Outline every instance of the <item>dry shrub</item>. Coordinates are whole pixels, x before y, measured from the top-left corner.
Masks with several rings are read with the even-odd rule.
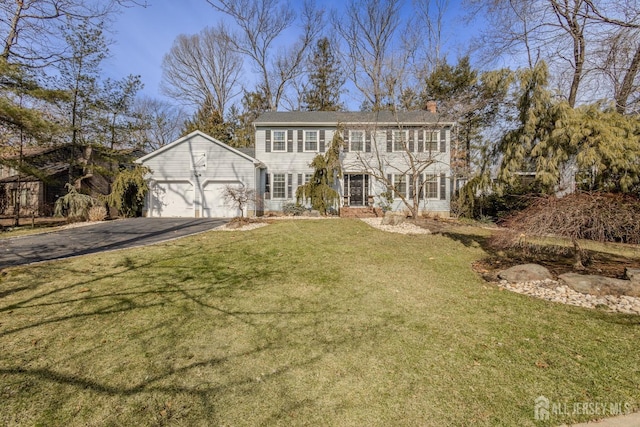
[[[527,208],[507,218],[503,224],[512,231],[496,236],[493,243],[497,246],[508,247],[519,247],[527,249],[550,250],[548,246],[538,247],[530,242],[529,237],[538,237],[557,236],[570,239],[574,247],[576,264],[576,268],[582,268],[581,262],[583,255],[578,240],[582,239],[603,242],[618,242],[636,244],[640,243],[640,222],[638,218],[640,211],[640,200],[634,196],[620,194],[579,192],[562,197],[549,196],[538,198]]]
[[[88,211],[88,220],[91,221],[104,221],[107,217],[107,211],[105,207],[96,205],[91,207]]]
[[[553,196],[540,198],[534,201],[530,207],[508,218],[504,223],[507,227],[525,234],[539,236],[554,235],[574,239],[583,239],[604,242],[618,242],[636,244],[640,243],[640,222],[637,217],[640,213],[640,199],[629,195],[605,193],[575,193],[560,198]]]

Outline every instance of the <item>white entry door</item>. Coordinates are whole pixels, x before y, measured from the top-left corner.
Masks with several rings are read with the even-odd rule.
[[[155,217],[195,217],[194,206],[194,189],[192,183],[185,181],[161,181],[154,184],[150,191],[150,216]]]

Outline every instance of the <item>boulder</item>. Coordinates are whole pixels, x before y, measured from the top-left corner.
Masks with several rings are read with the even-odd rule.
[[[517,265],[498,273],[498,277],[511,283],[518,283],[544,280],[549,279],[553,279],[553,277],[549,270],[543,266],[536,264],[524,264],[522,265]]]
[[[402,223],[406,220],[406,215],[402,212],[387,211],[384,216],[382,220],[382,225],[389,225],[393,226],[398,225]]]
[[[611,278],[597,275],[585,275],[574,273],[567,273],[559,276],[559,279],[563,281],[568,287],[580,293],[600,296],[607,295],[619,296],[624,295],[636,297],[640,297],[640,282],[634,281]]]
[[[625,277],[631,281],[634,282],[640,282],[640,269],[636,268],[625,268]]]

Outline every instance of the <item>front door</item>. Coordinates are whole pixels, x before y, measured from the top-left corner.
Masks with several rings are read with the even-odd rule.
[[[365,206],[368,193],[368,175],[362,174],[345,174],[344,179],[344,189],[349,201],[349,206]]]

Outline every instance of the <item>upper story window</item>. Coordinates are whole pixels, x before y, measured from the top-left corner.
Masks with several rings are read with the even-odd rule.
[[[352,130],[349,135],[350,145],[350,151],[364,151],[364,131],[360,130]]]
[[[273,143],[272,150],[278,152],[276,151],[280,151],[282,152],[286,151],[286,132],[283,130],[274,130],[272,134]]]
[[[401,130],[394,130],[392,135],[393,141],[393,151],[406,151],[407,149],[408,134],[407,131]]]
[[[428,152],[433,152],[438,151],[438,140],[439,132],[437,131],[425,131],[425,151]]]
[[[318,131],[305,131],[304,134],[304,151],[314,151],[314,152],[318,151]]]

